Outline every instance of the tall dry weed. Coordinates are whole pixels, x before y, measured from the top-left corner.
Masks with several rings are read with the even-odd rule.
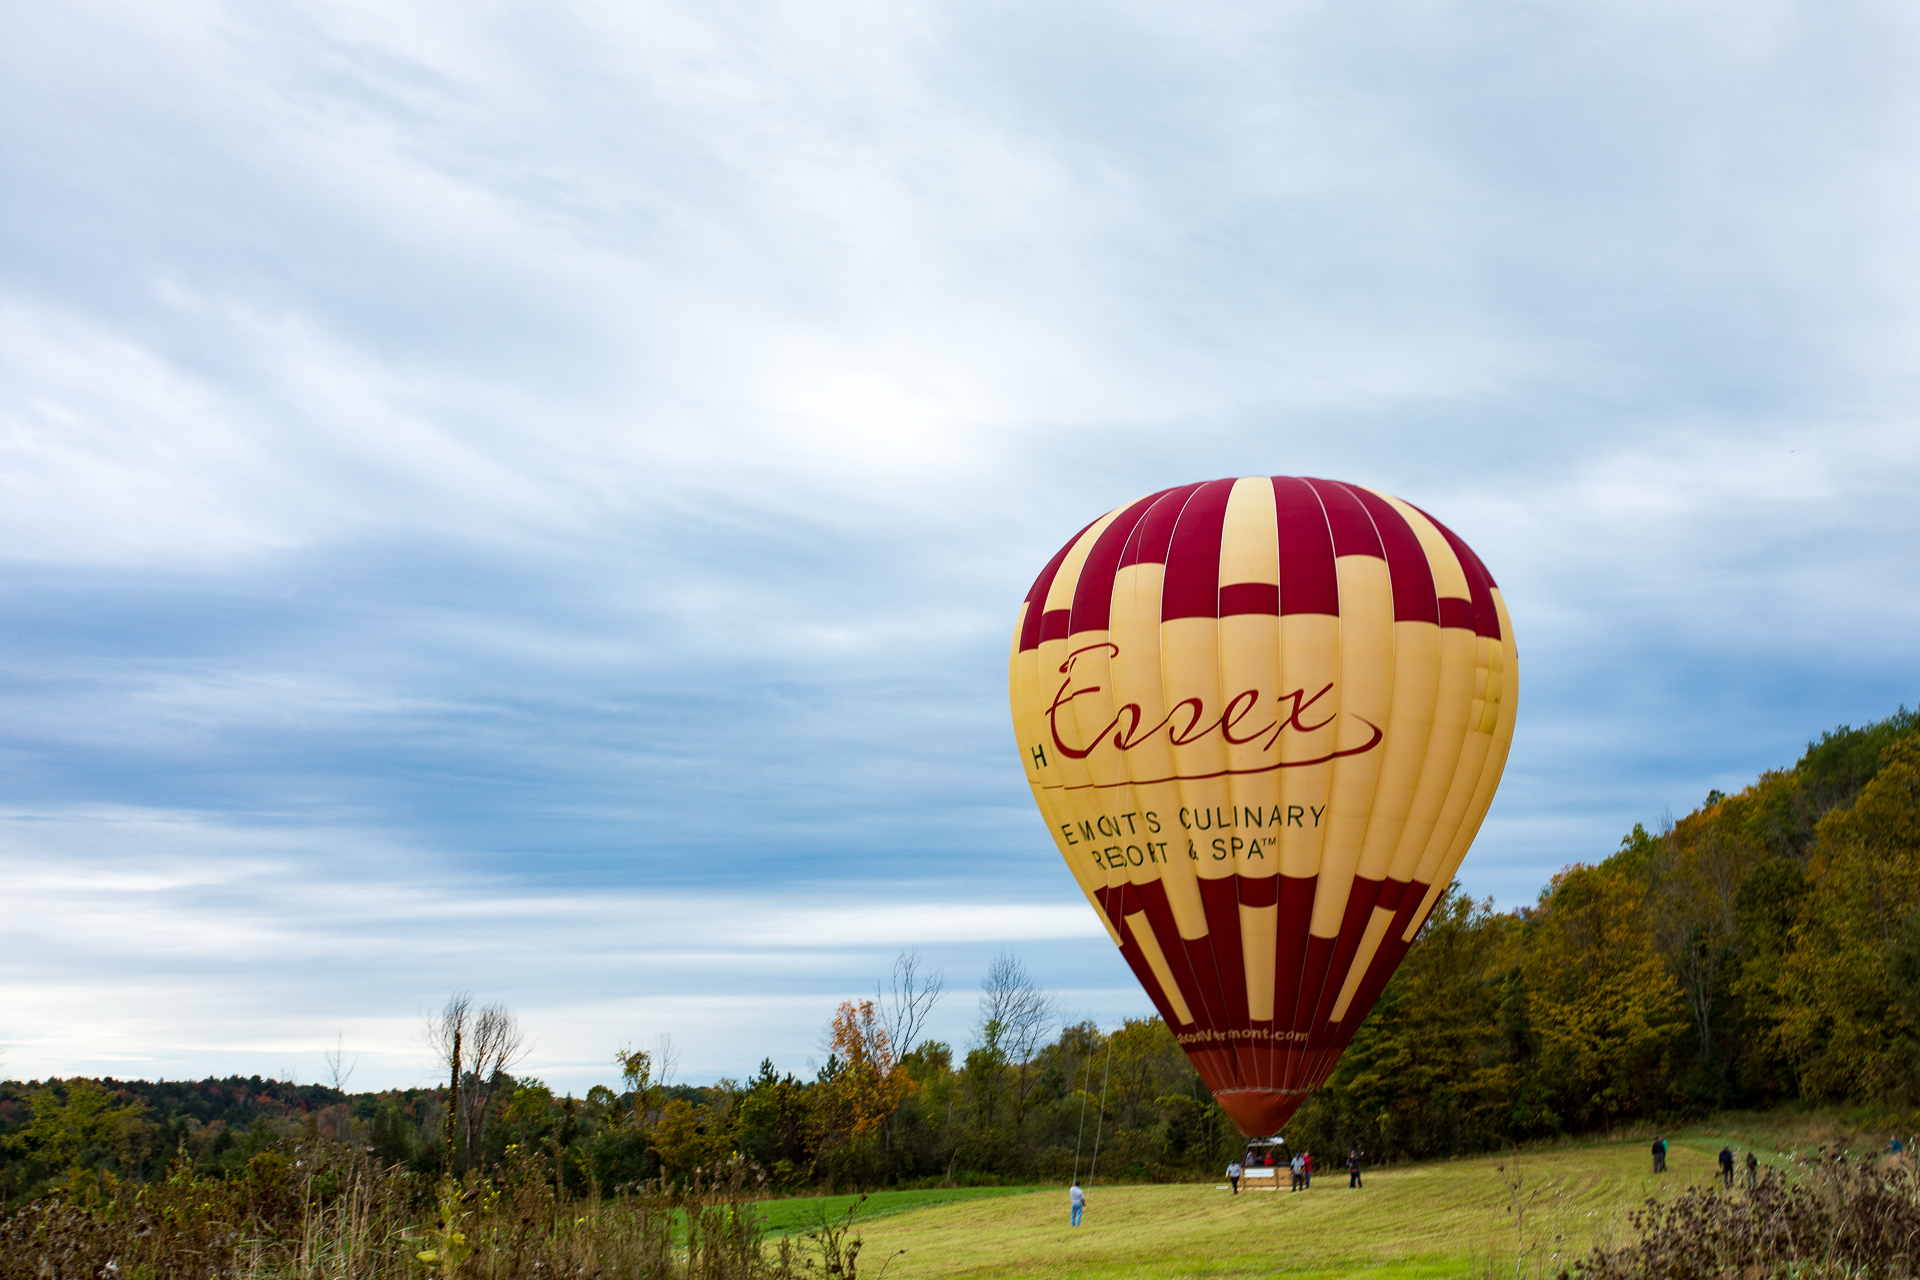
[[[435,1180],[372,1161],[362,1150],[329,1144],[311,1144],[255,1157],[241,1176],[197,1177],[183,1159],[159,1182],[135,1187],[104,1180],[69,1187],[0,1221],[0,1280],[399,1280],[525,1280],[558,1275],[630,1280],[793,1280],[816,1267],[830,1275],[836,1258],[803,1259],[791,1240],[766,1247],[752,1196],[758,1182],[742,1164],[721,1167],[683,1187],[645,1184],[611,1196],[561,1197],[548,1179],[544,1159],[515,1151],[494,1175]]]
[[[1640,1239],[1623,1247],[1597,1250],[1561,1275],[1582,1280],[1718,1280],[1723,1277],[1762,1280],[1778,1277],[1882,1277],[1899,1280],[1920,1276],[1920,1185],[1913,1156],[1859,1161],[1834,1148],[1823,1148],[1818,1157],[1794,1160],[1785,1173],[1769,1169],[1753,1190],[1737,1190],[1714,1184],[1689,1188],[1668,1202],[1650,1200],[1629,1219]]]

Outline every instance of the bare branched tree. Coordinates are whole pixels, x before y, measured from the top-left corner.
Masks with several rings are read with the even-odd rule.
[[[999,1051],[1013,1070],[1016,1123],[1029,1101],[1030,1064],[1049,1035],[1057,1016],[1053,1002],[1040,988],[1017,957],[1003,951],[989,969],[981,984],[979,1038]]]
[[[983,1034],[990,1022],[998,1027],[998,1045],[1012,1065],[1024,1065],[1034,1057],[1050,1030],[1054,1017],[1053,1002],[1038,986],[1019,959],[1010,953],[1003,952],[989,969],[981,984],[980,1027]]]
[[[449,1087],[445,1116],[446,1169],[454,1169],[463,1057],[473,1021],[472,994],[466,991],[455,991],[439,1014],[426,1016],[423,1038],[449,1072]]]
[[[905,950],[897,956],[888,982],[878,989],[877,998],[880,1020],[896,1055],[904,1055],[916,1047],[932,1010],[944,993],[944,974],[939,970],[926,969],[924,960],[916,950]]]
[[[352,1063],[344,1063],[344,1036],[342,1031],[337,1033],[335,1046],[324,1053],[328,1083],[335,1091],[344,1093],[348,1081],[357,1065],[357,1054]]]
[[[670,1088],[674,1083],[680,1056],[672,1035],[663,1031],[657,1038],[652,1058],[656,1085],[662,1088]]]
[[[439,1014],[428,1016],[423,1037],[449,1073],[445,1136],[448,1170],[457,1167],[459,1138],[464,1138],[469,1161],[478,1151],[496,1094],[532,1047],[514,1014],[498,1002],[476,1009],[470,992],[456,991]]]
[[[510,1072],[531,1052],[531,1046],[515,1015],[503,1005],[496,1003],[480,1009],[472,1021],[469,1077],[464,1117],[469,1161],[479,1151],[498,1091],[510,1077]]]

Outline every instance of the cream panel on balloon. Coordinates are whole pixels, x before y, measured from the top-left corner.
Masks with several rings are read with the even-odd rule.
[[[1181,937],[1191,940],[1206,937],[1207,927],[1193,868],[1186,856],[1184,835],[1175,817],[1180,801],[1173,777],[1175,761],[1166,726],[1173,710],[1164,683],[1160,617],[1165,565],[1151,563],[1130,565],[1117,573],[1113,590],[1110,634],[1119,652],[1113,667],[1117,699],[1125,706],[1138,708],[1137,714],[1129,710],[1121,726],[1128,744],[1123,765],[1133,782],[1126,790],[1132,807],[1152,830],[1159,858],[1156,868]]]
[[[1319,874],[1334,776],[1333,759],[1339,736],[1340,618],[1321,614],[1295,614],[1280,617],[1281,661],[1281,733],[1277,741],[1281,764],[1281,872],[1290,878],[1310,878]]]
[[[1391,586],[1385,559],[1366,555],[1346,555],[1336,559],[1340,604],[1340,698],[1332,788],[1311,927],[1312,935],[1329,939],[1339,933],[1380,771],[1382,751],[1367,749],[1369,743],[1378,741],[1389,721],[1393,697],[1393,633]]]

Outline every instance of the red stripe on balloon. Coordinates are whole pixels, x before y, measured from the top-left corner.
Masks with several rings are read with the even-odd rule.
[[[1192,1017],[1192,1026],[1212,1030],[1228,1029],[1223,998],[1211,976],[1212,960],[1205,937],[1191,942],[1181,937],[1160,881],[1142,883],[1122,882],[1095,891],[1112,919],[1142,911]],[[1180,1025],[1171,1016],[1168,1025]]]
[[[1186,502],[1173,531],[1167,556],[1161,615],[1163,621],[1194,617],[1211,618],[1218,616],[1219,569],[1225,512],[1235,481],[1224,479],[1203,483]]]
[[[1390,894],[1394,899],[1392,906],[1395,912],[1387,932],[1335,1034],[1335,1044],[1343,1048],[1350,1041],[1396,971],[1411,944],[1402,940],[1408,924],[1424,899],[1427,886],[1416,883],[1389,882],[1382,892],[1380,905],[1387,906]]]
[[[1401,514],[1389,502],[1370,491],[1353,486],[1342,485],[1365,509],[1372,520],[1386,554],[1394,605],[1394,621],[1440,622],[1437,593],[1430,563],[1416,533]]]
[[[1197,1009],[1205,1008],[1204,1015],[1196,1013],[1196,1025],[1217,1031],[1227,1031],[1244,1024],[1235,1022],[1228,1012],[1227,996],[1220,978],[1218,957],[1211,936],[1189,939],[1180,937],[1176,928],[1169,936],[1167,948],[1171,963],[1183,965],[1187,976],[1182,991],[1189,992],[1189,1004]]]
[[[1223,1029],[1236,1025],[1216,974],[1216,960],[1209,937],[1189,940],[1181,936],[1162,882],[1154,881],[1140,887],[1150,902],[1149,918],[1174,977],[1194,1016],[1195,1025],[1212,1029]]]
[[[1177,1030],[1183,1026],[1170,1003],[1161,991],[1158,980],[1131,928],[1120,918],[1113,921],[1122,938],[1120,951],[1142,987],[1167,1026]]]
[[[1227,1021],[1230,1027],[1245,1027],[1250,1025],[1239,914],[1239,877],[1225,877],[1220,879],[1202,879],[1198,881],[1209,930],[1209,938],[1220,987],[1225,998]]]
[[[1228,1031],[1246,1026],[1243,999],[1240,1014],[1236,1017],[1228,986],[1224,980],[1224,940],[1218,937],[1215,916],[1207,891],[1208,881],[1200,881],[1203,913],[1208,923],[1208,933],[1193,939],[1183,938],[1169,912],[1165,927],[1156,931],[1171,965],[1195,1015],[1195,1026],[1211,1031]]]
[[[1281,877],[1275,876],[1258,877],[1240,876],[1237,880],[1240,904],[1252,908],[1260,908],[1275,905],[1278,895],[1278,883]]]
[[[1289,877],[1282,874],[1279,878],[1275,983],[1275,1027],[1290,1029],[1298,1025],[1296,1016],[1317,881],[1317,877]]]
[[[1297,999],[1294,1008],[1290,1029],[1312,1034],[1311,1015],[1317,1006],[1319,993],[1322,988],[1336,939],[1317,936],[1307,932]],[[1307,1047],[1315,1047],[1310,1037]]]
[[[1122,556],[1137,525],[1158,500],[1179,491],[1167,490],[1140,499],[1128,507],[1107,526],[1091,549],[1076,583],[1072,606],[1072,631],[1076,633],[1109,629],[1113,588]]]
[[[1225,1047],[1213,1048],[1194,1046],[1183,1046],[1189,1058],[1201,1076],[1209,1091],[1215,1093],[1244,1086],[1237,1076],[1235,1059],[1231,1049]]]
[[[1044,604],[1059,569],[1075,542],[1097,521],[1092,521],[1076,533],[1048,562],[1032,585],[1026,598],[1027,608],[1023,617],[1019,649],[1024,652],[1038,647]]]
[[[1453,628],[1473,630],[1475,626],[1473,602],[1469,599],[1447,597],[1438,599],[1440,625],[1444,628]]]
[[[1296,477],[1272,477],[1278,526],[1280,577],[1279,599],[1281,615],[1317,614],[1338,616],[1339,602],[1333,544],[1324,507],[1311,487]]]
[[[1312,1033],[1319,1034],[1324,1030],[1343,987],[1379,897],[1382,881],[1356,876],[1352,880],[1343,916],[1309,1028]]]
[[[1376,906],[1382,909],[1399,911],[1408,883],[1389,878],[1383,883]]]
[[[1497,613],[1493,605],[1491,591],[1496,585],[1484,565],[1467,544],[1443,524],[1423,510],[1422,514],[1430,521],[1446,540],[1458,559],[1468,582],[1474,616],[1474,628],[1477,635],[1496,640],[1501,639],[1501,631]]]
[[[1190,496],[1201,485],[1191,484],[1161,492],[1152,499],[1149,509],[1136,524],[1119,561],[1118,568],[1124,569],[1136,564],[1165,564],[1170,543],[1182,509]]]
[[[1321,500],[1331,533],[1335,556],[1362,555],[1385,559],[1385,552],[1374,524],[1366,509],[1347,486],[1333,481],[1305,478],[1305,483],[1312,488]]]
[[[1262,615],[1277,616],[1280,611],[1280,594],[1278,585],[1262,583],[1234,583],[1219,587],[1219,616]]]

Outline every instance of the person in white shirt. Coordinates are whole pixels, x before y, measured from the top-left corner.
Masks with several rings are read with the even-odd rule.
[[[1230,1162],[1226,1169],[1226,1172],[1233,1194],[1237,1195],[1238,1183],[1243,1173],[1243,1167],[1237,1159]]]
[[[1070,1226],[1075,1227],[1080,1225],[1085,1203],[1085,1194],[1076,1178],[1070,1189]]]
[[[1290,1190],[1297,1191],[1301,1189],[1304,1176],[1304,1159],[1302,1155],[1295,1154],[1290,1163],[1291,1177],[1291,1183]]]

